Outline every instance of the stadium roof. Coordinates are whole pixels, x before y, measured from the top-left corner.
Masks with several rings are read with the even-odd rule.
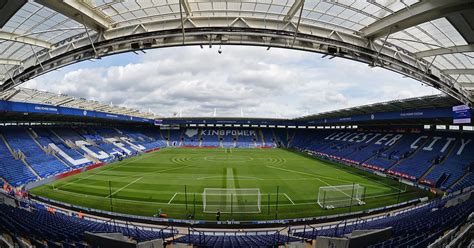
[[[5,5],[0,6],[0,82],[3,89],[11,88],[31,78],[72,63],[123,52],[170,46],[227,44],[232,45],[252,45],[298,49],[351,59],[392,70],[430,85],[466,103],[474,103],[474,5],[472,0],[369,0],[365,1],[343,0],[318,1],[312,0],[165,0],[64,0],[60,1],[38,0],[7,0]]]
[[[337,118],[360,115],[377,113],[396,112],[404,112],[423,109],[433,109],[438,108],[451,107],[462,104],[462,103],[455,99],[445,95],[441,94],[439,95],[434,95],[397,100],[354,107],[333,111],[325,112],[313,115],[310,115],[294,119],[295,120],[313,120],[322,119]]]
[[[16,102],[22,102],[40,104],[49,105],[59,107],[66,107],[78,109],[97,111],[114,114],[117,114],[130,116],[150,119],[154,119],[155,115],[152,113],[144,113],[134,109],[101,103],[97,101],[74,97],[63,94],[59,94],[36,90],[35,89],[15,88],[0,92],[0,100]]]

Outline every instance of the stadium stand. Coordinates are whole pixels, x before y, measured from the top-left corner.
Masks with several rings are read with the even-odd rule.
[[[27,238],[35,247],[90,247],[84,241],[84,234],[86,231],[96,233],[121,233],[139,242],[151,240],[168,238],[174,236],[175,232],[172,230],[147,230],[135,226],[129,227],[120,226],[110,222],[87,219],[88,220],[75,216],[71,217],[59,212],[53,211],[40,205],[36,205],[32,207],[24,208],[15,207],[4,204],[0,204],[0,231],[9,233],[11,235],[18,238],[23,237]]]
[[[259,128],[260,133],[262,146],[269,147],[275,147],[276,145],[276,138],[274,137],[272,129],[265,128],[261,128],[260,130]]]
[[[414,149],[410,148],[410,145],[418,138],[418,134],[404,134],[405,137],[398,142],[397,145],[386,151],[380,153],[375,157],[364,163],[365,165],[369,165],[376,168],[378,167],[382,170],[389,169],[400,161],[400,160],[408,158],[414,153]]]
[[[32,167],[39,176],[43,178],[69,170],[70,168],[64,164],[51,154],[47,154],[44,150],[40,148],[30,135],[26,129],[22,128],[6,128],[4,131],[4,135],[7,141],[13,149],[24,154],[24,159],[27,164]]]
[[[12,185],[16,187],[38,179],[28,168],[21,160],[15,159],[10,151],[10,149],[4,141],[5,141],[2,135],[2,142],[0,142],[0,176]]]
[[[474,160],[472,139],[472,134],[448,133],[444,132],[434,133],[430,132],[412,133],[383,133],[339,131],[322,131],[296,130],[291,147],[296,149],[310,151],[326,155],[339,160],[352,163],[392,174],[416,181],[420,181],[439,188],[448,189],[460,180],[458,189],[463,186],[470,186],[468,182],[472,182],[470,174]]]
[[[471,186],[474,185],[474,173],[472,172],[468,172],[463,178],[453,185],[453,187],[448,190],[452,192],[460,190]]]
[[[438,187],[446,189],[462,177],[467,173],[473,169],[474,157],[474,150],[472,142],[474,138],[472,135],[467,135],[462,138],[458,139],[454,147],[453,151],[446,162],[437,166],[428,174],[426,178],[434,185]]]
[[[300,238],[291,237],[287,235],[283,235],[278,232],[273,231],[265,232],[210,232],[190,231],[192,232],[173,241],[176,243],[183,243],[201,247],[272,247],[276,247],[291,242],[301,242]]]
[[[372,220],[357,221],[350,224],[343,222],[335,226],[309,227],[302,229],[296,229],[292,232],[294,236],[301,237],[307,239],[316,239],[321,236],[330,237],[341,237],[350,233],[356,230],[361,230],[382,229],[387,227],[391,227],[392,233],[392,238],[377,244],[368,246],[372,248],[393,247],[425,247],[432,242],[445,231],[455,227],[463,222],[474,209],[474,197],[470,192],[466,199],[461,200],[457,199],[454,205],[448,204],[449,198],[429,203],[424,206],[408,211],[402,211],[396,214],[387,216],[377,217]]]
[[[182,142],[182,145],[188,147],[199,147],[201,143],[200,138],[200,129],[187,129],[184,133],[181,138]]]
[[[142,145],[147,149],[154,149],[160,147],[164,147],[165,143],[161,140],[157,139],[158,135],[158,132],[149,130],[138,130],[134,128],[122,128],[124,129],[120,129],[122,133],[124,136],[129,138],[131,142],[138,145]]]
[[[76,150],[71,147],[71,143],[68,145],[66,140],[62,139],[54,130],[47,128],[33,128],[34,132],[38,135],[38,140],[41,145],[45,148],[51,147],[58,156],[62,158],[66,162],[67,162],[70,167],[74,168],[78,168],[92,163],[89,159],[84,158],[83,154]]]
[[[169,140],[170,146],[178,147],[182,145],[182,141],[181,139],[183,131],[184,130],[178,129],[180,130],[168,130],[168,134],[166,135],[168,142]]]

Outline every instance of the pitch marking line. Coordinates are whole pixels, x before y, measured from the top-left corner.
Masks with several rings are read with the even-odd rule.
[[[147,157],[145,156],[141,156],[139,157],[134,157],[137,159],[132,159],[121,164],[122,165],[117,165],[117,163],[114,167],[112,164],[108,165],[105,165],[109,168],[105,168],[97,173],[94,173],[88,176],[81,178],[77,179],[79,180],[74,180],[58,187],[55,187],[55,189],[59,189],[66,186],[89,178],[98,175],[100,175],[113,169],[117,166],[121,166],[125,165],[142,160],[143,159]],[[113,166],[110,166],[111,165]]]
[[[296,205],[289,196],[285,193],[282,194],[294,205]]]
[[[173,196],[168,203],[169,206],[173,200],[178,194],[178,192],[176,192]]]
[[[255,177],[239,176],[238,177],[234,177],[230,178],[231,177],[226,177],[226,179],[230,179],[237,180],[235,179],[242,180],[266,180],[264,179],[259,178]],[[211,180],[213,179],[218,180],[216,179],[220,180],[224,178],[223,176],[209,176],[207,177],[200,177],[196,179],[199,180]]]
[[[312,175],[313,176],[319,181],[327,185],[328,186],[329,186],[333,187],[334,186],[321,179],[312,174],[298,171],[287,169],[276,167],[267,165],[265,166],[270,167],[286,171],[297,173],[308,175]],[[349,197],[351,197],[351,196],[341,190],[337,190]]]
[[[180,169],[190,167],[194,165],[186,165],[188,166],[183,166],[170,168],[157,170],[156,171],[146,172],[135,175],[136,176],[142,176],[142,178],[150,175],[156,176],[155,175],[154,173],[158,173],[173,170]],[[67,183],[67,185],[72,184],[77,184],[78,181],[81,181],[79,180],[75,180],[77,181],[74,181]],[[115,179],[119,179],[128,177],[130,176],[127,175],[123,176],[119,176]],[[56,190],[60,190],[60,188],[66,185],[66,184],[59,187],[53,189]],[[89,177],[101,174],[99,173],[98,173],[88,176]],[[80,180],[88,178],[87,177],[82,179]]]
[[[98,196],[81,193],[73,192],[65,190],[59,189],[57,190],[65,194],[79,196],[87,198],[103,199],[105,197],[101,196]],[[165,202],[156,202],[150,201],[134,200],[118,198],[114,198],[115,201],[127,202],[134,203],[139,203],[144,204],[142,203],[151,204],[155,204],[162,205],[167,203]],[[306,205],[313,205],[315,204],[314,200],[309,202],[301,203],[295,203],[294,205],[299,205],[297,206]],[[174,205],[183,206],[186,204],[182,203],[173,203],[169,205]],[[279,206],[289,206],[293,205],[294,204],[279,204]],[[201,204],[196,204],[196,206],[204,206]],[[417,192],[409,192],[411,193],[406,193],[409,194],[413,194]],[[277,206],[274,204],[270,204],[270,206]],[[385,196],[389,194],[383,194],[385,195],[379,195],[381,196]],[[179,193],[177,194],[185,194],[183,193],[177,192]],[[373,196],[374,198],[378,196]],[[196,193],[199,194],[201,193]]]
[[[121,188],[115,191],[111,194],[106,197],[106,198],[110,198],[113,194],[114,195],[122,190],[135,183],[143,178],[144,177],[141,177],[133,181]]]
[[[278,167],[269,165],[266,165],[266,167],[268,167],[285,171],[311,176],[311,180],[312,179],[314,180],[318,180],[324,183],[329,186],[333,186],[322,180],[321,178],[325,178],[334,181],[336,181],[353,184],[353,181],[341,180],[341,179],[325,177],[326,176],[321,176],[317,174],[313,174],[299,171],[288,169]],[[364,185],[364,187],[381,189],[383,188],[379,187],[378,187],[374,185]],[[310,178],[306,178],[302,179],[295,179],[298,180],[306,180],[310,179]],[[281,180],[296,180],[294,179],[278,179]],[[371,182],[377,183],[378,182],[370,181]],[[262,179],[265,180],[267,179]]]
[[[226,170],[226,188],[228,189],[232,189],[232,191],[230,191],[230,195],[228,194],[227,193],[226,199],[227,203],[233,203],[231,202],[238,203],[238,200],[236,195],[234,194],[236,193],[235,189],[236,187],[234,177],[233,168],[229,167]]]

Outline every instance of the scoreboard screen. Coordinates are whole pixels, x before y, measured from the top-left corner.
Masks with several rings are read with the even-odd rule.
[[[453,106],[453,123],[456,124],[467,124],[471,123],[471,109],[466,105],[460,105],[456,106]]]

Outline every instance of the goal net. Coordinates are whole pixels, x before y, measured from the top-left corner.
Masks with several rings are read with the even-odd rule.
[[[259,188],[205,188],[202,195],[203,207],[203,212],[208,213],[214,213],[218,211],[222,213],[261,213],[261,196]]]
[[[328,186],[319,188],[318,197],[317,203],[323,208],[327,209],[345,207],[357,205],[362,205],[366,204],[363,202],[365,193],[365,188],[357,184],[348,185]]]

